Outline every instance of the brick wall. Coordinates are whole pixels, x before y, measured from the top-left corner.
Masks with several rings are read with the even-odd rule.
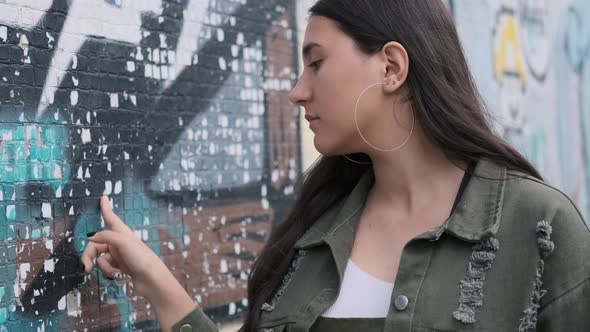
[[[116,212],[159,254],[207,314],[219,323],[238,318],[247,304],[245,287],[249,269],[275,222],[283,217],[292,199],[293,185],[301,173],[298,110],[288,102],[288,93],[296,76],[296,39],[294,2],[285,0],[38,0],[0,0],[0,331],[108,329],[158,329],[154,311],[145,300],[135,295],[129,284],[109,282],[96,272],[83,276],[78,257],[86,244],[85,233],[101,229],[97,198],[104,193],[110,195]]]

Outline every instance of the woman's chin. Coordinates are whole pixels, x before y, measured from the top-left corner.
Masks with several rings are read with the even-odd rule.
[[[314,135],[314,146],[315,148],[321,155],[326,156],[331,156],[335,154],[333,144],[329,144],[318,137],[318,135]]]
[[[346,149],[343,149],[341,145],[335,144],[328,144],[327,142],[323,142],[317,139],[317,135],[314,141],[314,145],[316,150],[322,155],[328,157],[332,156],[336,156],[344,154],[347,154]]]

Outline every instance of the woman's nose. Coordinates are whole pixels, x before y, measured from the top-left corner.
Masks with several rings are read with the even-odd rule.
[[[310,99],[311,95],[310,88],[306,87],[302,79],[300,78],[292,89],[289,95],[289,98],[292,103],[300,106],[304,106],[305,103]]]

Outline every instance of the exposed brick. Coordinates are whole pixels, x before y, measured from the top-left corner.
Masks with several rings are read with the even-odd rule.
[[[133,289],[129,281],[110,282],[96,270],[85,276],[78,259],[87,241],[85,233],[102,229],[97,201],[104,192],[112,197],[116,212],[158,254],[193,298],[201,297],[206,311],[217,321],[231,320],[227,306],[246,298],[246,274],[262,248],[277,214],[283,215],[291,196],[280,198],[277,190],[262,196],[260,188],[293,185],[296,179],[281,179],[281,183],[271,183],[271,169],[264,165],[268,158],[286,174],[292,169],[299,176],[299,142],[292,132],[285,133],[286,142],[279,141],[276,133],[297,126],[298,110],[289,104],[287,92],[264,89],[263,83],[295,63],[296,42],[268,36],[295,30],[293,3],[285,0],[252,2],[163,0],[160,8],[149,8],[149,2],[120,7],[117,1],[97,1],[92,11],[66,0],[54,0],[47,9],[40,4],[12,5],[0,15],[0,28],[6,27],[6,40],[0,39],[0,256],[0,287],[6,288],[0,309],[16,304],[2,328],[10,330],[51,330],[158,329],[154,309]],[[21,18],[36,18],[38,23],[14,22],[14,13],[22,13]],[[190,30],[193,19],[206,23],[200,32]],[[276,12],[277,4],[288,9],[289,16]],[[122,21],[115,25],[105,15]],[[276,24],[277,20],[289,22],[285,27]],[[276,71],[264,74],[270,64]],[[239,53],[232,54],[232,46],[238,47]],[[191,19],[183,16],[191,9]],[[296,160],[291,166],[285,160]]]

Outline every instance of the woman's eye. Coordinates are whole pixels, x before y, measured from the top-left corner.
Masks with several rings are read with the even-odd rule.
[[[316,71],[319,69],[319,66],[322,60],[317,60],[315,61],[310,63],[308,66],[312,68]]]

